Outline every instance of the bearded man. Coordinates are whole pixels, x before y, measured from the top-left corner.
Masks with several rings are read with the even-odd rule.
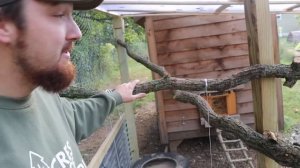
[[[133,95],[132,92],[138,80],[117,86],[113,92],[99,94],[84,100],[72,101],[59,97],[57,93],[70,85],[75,75],[75,69],[70,59],[74,42],[81,38],[81,32],[77,25],[74,21],[72,15],[73,10],[84,10],[91,9],[99,5],[103,0],[0,0],[0,7],[0,101],[0,149],[1,153],[0,160],[0,167],[11,168],[63,168],[67,167],[74,168],[82,168],[86,167],[76,143],[88,136],[100,126],[106,117],[113,111],[114,107],[120,104],[144,97],[144,93]]]

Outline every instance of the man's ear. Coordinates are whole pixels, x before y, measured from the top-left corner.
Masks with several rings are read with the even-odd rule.
[[[0,42],[3,43],[11,43],[16,37],[17,30],[15,25],[11,22],[0,20]]]

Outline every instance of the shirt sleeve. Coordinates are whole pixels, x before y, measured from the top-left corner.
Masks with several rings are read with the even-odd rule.
[[[101,93],[87,99],[75,100],[69,100],[65,98],[60,98],[61,100],[65,115],[68,123],[72,131],[77,142],[87,137],[91,134],[98,128],[102,125],[105,119],[114,109],[118,105],[122,103],[122,99],[120,94],[115,91],[110,93]]]

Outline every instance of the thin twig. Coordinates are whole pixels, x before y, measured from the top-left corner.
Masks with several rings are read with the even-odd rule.
[[[126,49],[127,55],[136,61],[140,63],[152,71],[158,74],[162,77],[168,77],[169,75],[165,69],[164,68],[164,67],[159,66],[155,64],[154,64],[147,59],[146,59],[143,57],[137,55],[130,51],[130,50],[126,43],[125,43],[118,39],[117,42],[120,45]]]

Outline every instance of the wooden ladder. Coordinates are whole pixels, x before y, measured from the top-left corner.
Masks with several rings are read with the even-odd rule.
[[[252,163],[252,158],[248,156],[247,151],[248,151],[247,147],[245,147],[243,143],[240,139],[228,140],[224,140],[223,136],[222,135],[222,131],[220,129],[216,129],[217,135],[223,149],[226,155],[227,160],[228,160],[231,167],[232,168],[236,168],[234,164],[234,163],[241,162],[247,162],[250,167],[253,168],[254,168],[253,161]],[[243,155],[243,158],[233,159],[231,157],[230,152],[235,152],[237,151],[242,151]],[[226,144],[230,144],[228,143],[235,144],[239,144],[239,147],[231,148],[227,148]]]

